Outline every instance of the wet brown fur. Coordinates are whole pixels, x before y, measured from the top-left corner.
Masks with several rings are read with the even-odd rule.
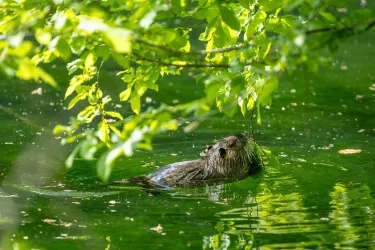
[[[215,144],[209,147],[206,156],[202,159],[171,164],[157,170],[147,175],[140,176],[114,183],[134,183],[138,185],[152,187],[158,186],[167,187],[184,187],[201,186],[208,182],[243,179],[256,168],[256,157],[254,151],[250,148],[248,139],[245,135],[241,134],[227,137],[222,139]]]

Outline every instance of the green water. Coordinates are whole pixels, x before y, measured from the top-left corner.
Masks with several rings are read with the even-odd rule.
[[[375,117],[375,92],[368,88],[375,83],[374,59],[375,55],[374,44],[375,34],[368,34],[347,40],[339,52],[332,68],[315,74],[303,71],[284,76],[280,83],[280,89],[270,109],[264,109],[262,115],[263,123],[258,140],[259,144],[270,149],[277,158],[272,158],[261,172],[239,182],[193,189],[180,189],[148,193],[136,187],[112,188],[100,187],[95,171],[95,163],[77,159],[73,170],[64,170],[63,162],[69,151],[69,147],[63,146],[47,131],[58,121],[65,122],[69,114],[60,103],[56,103],[56,94],[62,99],[62,94],[45,86],[5,79],[0,81],[0,104],[28,120],[29,124],[0,109],[0,249],[107,249],[215,249],[302,249],[307,248],[342,249],[375,248],[375,181],[374,155]],[[246,120],[240,117],[231,119],[216,116],[204,121],[194,133],[173,132],[156,137],[153,152],[137,152],[134,157],[119,160],[111,178],[115,180],[152,171],[155,167],[178,161],[194,159],[214,140],[246,130]],[[165,79],[161,84],[160,93],[148,93],[155,101],[163,101],[166,95],[172,95],[182,103],[200,94],[200,87],[186,77]],[[112,92],[122,86],[109,64],[100,81],[108,82],[107,91]],[[54,70],[62,86],[67,78],[63,69],[57,66]],[[362,149],[361,153],[344,155],[337,152],[342,149]],[[31,91],[40,86],[44,89],[43,96],[31,95]],[[180,92],[166,86],[172,85],[182,86]],[[122,112],[130,109],[124,104]]]

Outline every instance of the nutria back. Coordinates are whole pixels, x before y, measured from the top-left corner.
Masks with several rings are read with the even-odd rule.
[[[260,161],[255,151],[255,143],[251,143],[245,134],[239,134],[226,137],[220,140],[215,144],[208,147],[206,156],[202,159],[174,163],[163,167],[147,175],[135,177],[125,181],[127,183],[131,182],[142,186],[183,187],[189,187],[206,185],[209,182],[230,181],[242,179],[259,169]]]

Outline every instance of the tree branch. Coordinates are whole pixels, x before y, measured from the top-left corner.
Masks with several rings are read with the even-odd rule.
[[[210,50],[194,50],[187,52],[174,50],[167,47],[150,42],[144,40],[137,37],[133,38],[138,42],[142,44],[162,50],[171,54],[180,55],[203,55],[221,53],[229,52],[231,51],[244,49],[249,47],[253,45],[252,43],[240,45],[231,46],[227,47],[214,49]]]
[[[143,56],[133,51],[132,54],[138,58],[139,59],[145,61],[152,62],[160,66],[178,67],[195,68],[207,68],[211,67],[218,68],[228,68],[231,66],[228,64],[218,64],[200,63],[188,63],[184,64],[168,63],[156,60],[151,59]]]
[[[150,42],[146,41],[135,36],[134,39],[138,42],[145,45],[176,55],[205,55],[209,54],[222,53],[244,49],[254,45],[253,43],[238,45],[231,46],[223,48],[218,48],[210,50],[194,50],[187,52],[174,50],[164,46]],[[184,64],[170,63],[162,62],[164,61],[155,60],[145,57],[133,51],[132,54],[141,60],[151,62],[161,66],[175,67],[198,68],[210,68],[208,67],[217,68],[230,68],[230,64],[221,64],[199,63],[188,63]],[[356,34],[353,27],[347,27],[337,30],[333,28],[327,27],[313,30],[309,30],[305,31],[306,35],[314,34],[324,32],[332,31],[339,32],[350,31],[351,35]],[[375,26],[375,20],[373,20],[362,30],[358,33],[362,33],[369,30]],[[247,66],[253,63],[250,61],[242,65]]]
[[[322,32],[335,31],[340,33],[348,30],[352,32],[354,35],[354,28],[352,27],[346,27],[341,29],[335,30],[336,29],[329,27],[325,27],[327,28],[322,28],[311,30],[306,31],[305,34],[308,35]],[[359,33],[361,33],[370,30],[374,25],[375,27],[375,19],[369,23],[363,30],[359,31]]]

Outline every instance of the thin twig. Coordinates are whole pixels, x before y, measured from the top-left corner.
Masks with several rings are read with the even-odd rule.
[[[99,89],[99,79],[100,71],[104,63],[104,60],[102,60],[97,72],[97,86]]]
[[[346,27],[341,29],[335,30],[335,28],[333,27],[324,27],[326,28],[322,28],[311,30],[309,30],[304,33],[307,35],[314,34],[322,32],[334,31],[339,33],[342,32],[349,30],[350,31],[354,34],[355,34],[354,29],[353,27]],[[374,25],[375,27],[375,20],[372,20],[366,27],[366,28],[358,32],[359,33],[361,33],[370,30]]]
[[[51,132],[50,130],[42,126],[37,124],[26,118],[18,114],[9,108],[6,107],[2,105],[0,105],[0,110],[2,110],[10,115],[11,115],[17,119],[18,119],[24,123],[38,130],[45,130],[49,132]]]
[[[160,66],[177,67],[196,68],[206,68],[210,67],[219,68],[228,68],[231,66],[228,64],[219,64],[201,63],[188,63],[184,64],[168,63],[144,57],[133,51],[132,54],[141,60],[146,61],[152,62]]]
[[[209,50],[192,50],[188,52],[175,50],[169,48],[158,44],[146,41],[137,37],[133,38],[138,42],[145,45],[167,52],[171,54],[180,55],[203,55],[212,54],[223,53],[247,48],[253,45],[252,43],[247,44],[230,46],[222,48],[220,48]]]

